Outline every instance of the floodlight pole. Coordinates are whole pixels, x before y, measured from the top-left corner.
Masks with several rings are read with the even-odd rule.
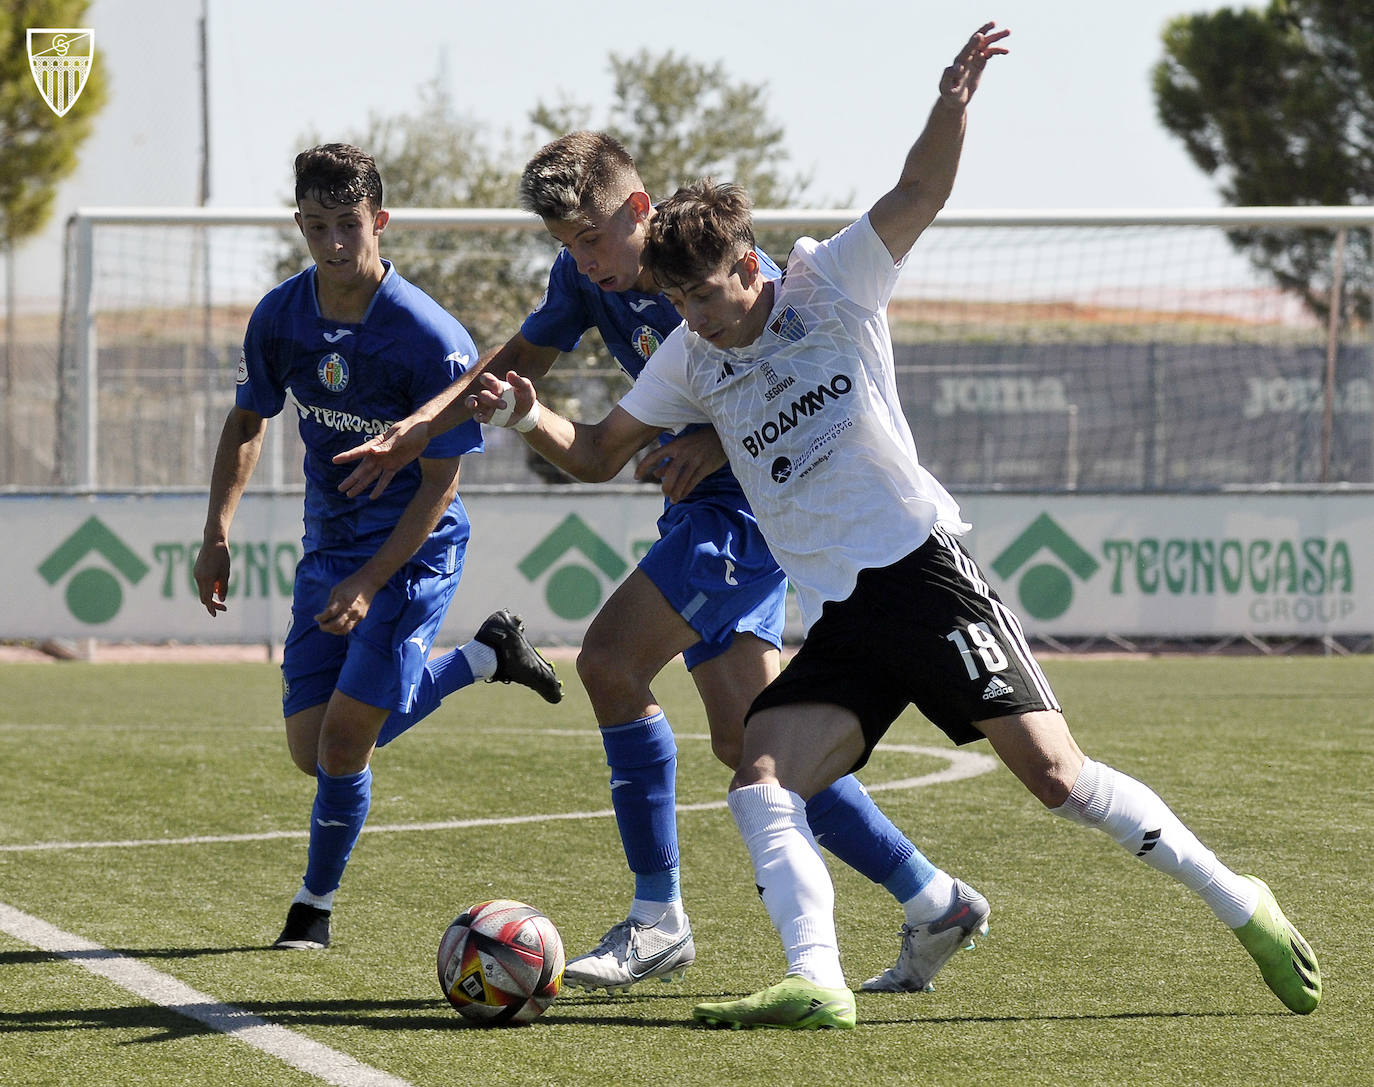
[[[196,414],[201,424],[193,429],[195,444],[191,452],[192,461],[205,469],[204,460],[211,423],[207,416],[218,384],[218,369],[214,355],[210,239],[209,228],[202,228],[199,240],[200,245],[202,288],[202,353],[201,358],[202,384],[205,396],[203,408]],[[211,188],[210,162],[211,144],[209,95],[208,0],[202,0],[198,27],[199,51],[201,146],[198,204],[202,208],[208,204]]]

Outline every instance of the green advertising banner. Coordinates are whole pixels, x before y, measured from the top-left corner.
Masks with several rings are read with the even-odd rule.
[[[1199,496],[966,496],[961,506],[974,528],[965,541],[998,592],[1018,612],[1029,634],[1175,636],[1366,634],[1374,630],[1374,500],[1367,494],[1264,494]],[[11,554],[1,573],[0,639],[93,638],[108,641],[278,643],[285,632],[296,560],[300,557],[300,495],[246,495],[235,519],[229,611],[213,619],[199,605],[192,577],[205,501],[196,495],[0,496]],[[661,500],[651,488],[556,488],[531,493],[479,492],[463,496],[474,527],[464,572],[443,638],[463,641],[489,612],[505,606],[521,613],[536,641],[577,644],[589,620],[655,538]],[[800,622],[792,608],[788,634],[800,636]]]

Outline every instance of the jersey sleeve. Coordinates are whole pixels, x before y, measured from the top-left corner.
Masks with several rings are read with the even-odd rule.
[[[811,239],[800,239],[796,246],[805,253],[805,259],[825,278],[852,300],[870,310],[876,310],[886,305],[895,287],[901,264],[895,261],[865,215],[824,242],[818,243]]]
[[[452,383],[477,364],[478,354],[475,344],[463,326],[455,320],[452,327],[438,342],[438,350],[445,350],[446,354],[437,365],[424,368],[424,377],[416,391],[416,407],[448,388]],[[480,425],[475,420],[469,419],[430,440],[421,456],[429,458],[445,458],[483,451],[484,443]]]
[[[532,344],[544,347],[554,347],[565,353],[575,349],[584,333],[594,325],[594,318],[585,305],[578,285],[579,275],[575,262],[567,250],[560,250],[550,271],[548,285],[544,296],[521,325],[520,334]]]
[[[255,413],[265,418],[274,417],[281,411],[285,401],[286,392],[281,370],[275,357],[280,340],[273,334],[275,308],[265,298],[254,310],[247,327],[236,374],[235,402],[238,407]]]
[[[674,431],[691,423],[710,423],[710,418],[692,395],[687,380],[686,354],[683,348],[685,326],[678,326],[651,356],[632,387],[619,402],[619,406],[642,423]]]

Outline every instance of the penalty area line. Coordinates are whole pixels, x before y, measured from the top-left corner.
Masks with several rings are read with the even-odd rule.
[[[309,838],[309,830],[283,830],[232,834],[103,841],[61,841],[0,845],[0,853],[24,853],[49,851],[238,843]],[[869,792],[920,788],[962,780],[990,772],[998,765],[997,760],[982,753],[902,744],[883,744],[879,751],[929,756],[944,760],[948,764],[943,769],[915,777],[865,785]],[[597,810],[467,818],[463,819],[363,826],[363,835],[393,833],[428,832],[573,820],[583,820],[613,817],[616,812],[611,808]],[[700,812],[727,808],[727,801],[721,800],[677,805],[678,812]]]
[[[219,1001],[139,961],[65,931],[6,904],[0,902],[0,929],[15,939],[80,966],[148,1002],[198,1022],[219,1033],[238,1040],[305,1073],[337,1087],[412,1087],[409,1081],[393,1076],[318,1042],[255,1016],[243,1009]]]

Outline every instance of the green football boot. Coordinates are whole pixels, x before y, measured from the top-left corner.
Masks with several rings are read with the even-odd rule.
[[[823,988],[798,975],[787,975],[782,981],[742,999],[718,1003],[702,1003],[693,1009],[694,1018],[707,1025],[736,1029],[756,1027],[793,1030],[852,1029],[856,1023],[856,1008],[853,992],[846,988]]]
[[[1320,971],[1315,954],[1299,932],[1284,915],[1267,885],[1255,876],[1245,876],[1257,885],[1260,891],[1259,901],[1252,919],[1233,931],[1243,946],[1256,962],[1267,985],[1290,1010],[1298,1014],[1309,1014],[1317,1008],[1322,994]]]

